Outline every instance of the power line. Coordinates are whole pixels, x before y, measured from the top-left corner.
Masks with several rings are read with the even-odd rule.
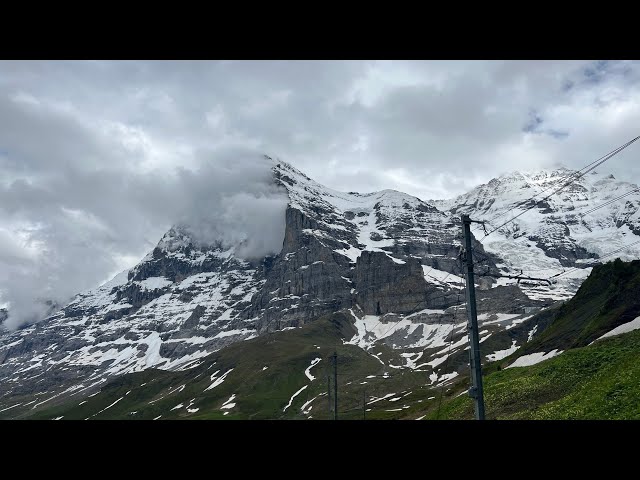
[[[570,173],[570,174],[564,178],[572,182],[588,172],[581,173],[582,171],[591,167],[598,163],[594,168],[598,166],[605,161],[605,157],[608,160],[610,154],[612,156],[618,153],[621,149],[625,148],[629,144],[619,147],[611,152],[595,160],[581,169],[575,172]],[[554,187],[551,185],[536,194],[535,196],[521,202],[512,208],[512,210],[520,207],[535,199],[535,197]],[[492,222],[508,213],[508,212],[504,212],[491,220]],[[640,137],[637,137],[628,143],[630,144],[635,141]],[[480,229],[476,229],[477,232]],[[489,223],[488,221],[485,222]]]
[[[480,241],[481,242],[485,238],[530,210],[536,207],[542,202],[546,201],[552,196],[568,186],[591,171],[598,167],[617,154],[639,139],[640,139],[640,136],[638,136],[607,154],[591,163],[576,173],[569,176],[567,181],[566,181],[558,188],[540,200],[533,202],[535,203],[514,217],[500,225],[484,235]],[[520,207],[533,200],[541,193],[551,188],[551,186],[525,201],[521,202],[509,211]],[[498,218],[508,212],[505,213],[497,217]]]
[[[487,255],[480,253],[478,253],[476,249],[472,249],[473,254],[476,255],[478,255],[484,257],[477,260],[473,263],[474,266],[482,262],[487,260],[491,260]]]
[[[599,209],[609,205],[631,194],[635,193],[640,192],[640,188],[637,188],[617,197],[597,206],[586,212],[581,213],[580,216],[583,217],[598,210]]]
[[[553,268],[538,269],[532,270],[527,270],[527,274],[521,269],[510,267],[514,270],[521,272],[517,275],[511,275],[499,273],[489,273],[491,272],[480,273],[476,276],[486,276],[500,278],[509,278],[517,280],[531,280],[548,282],[552,279],[557,278],[578,270],[583,270],[583,268],[577,267],[573,267],[567,270],[563,270],[557,274],[547,278],[535,278],[528,275],[528,273],[549,271],[549,270],[553,271]],[[617,253],[640,243],[640,240],[630,244],[619,248],[605,255],[599,257],[591,263],[595,265],[600,261],[609,257]],[[489,260],[488,256],[473,263],[474,266],[485,260]],[[584,268],[588,268],[590,265],[585,264]],[[626,193],[625,196],[633,192],[634,191]]]
[[[525,205],[536,198],[534,197],[538,196],[554,187],[554,184],[548,186],[534,196],[520,202],[511,208],[511,209],[500,214],[490,220],[483,220],[482,229],[484,229],[484,223],[489,223],[494,222],[501,217],[502,217],[511,211]],[[583,169],[587,168],[604,157],[600,157],[599,159],[586,166],[579,170],[571,173],[565,177],[564,177],[562,181],[566,181],[573,178],[580,173]],[[482,227],[476,227],[472,232],[478,232]],[[487,233],[485,228],[485,234]]]
[[[484,273],[478,273],[477,276],[480,277],[488,277],[503,278],[519,280],[518,281],[519,284],[521,280],[530,280],[551,283],[548,278],[538,278],[530,276],[525,274],[522,269],[515,268],[511,267],[511,270],[519,271],[520,273],[516,275],[507,274],[499,273],[490,273],[488,270]],[[490,260],[490,258],[485,256],[484,258],[478,260],[473,262],[473,266],[475,266],[482,262],[486,260]],[[554,270],[550,268],[545,269],[527,270],[527,273],[534,272]],[[490,266],[484,265],[489,270]]]
[[[640,240],[632,243],[628,245],[621,247],[598,258],[594,260],[591,265],[585,265],[584,269],[594,265],[595,265],[599,262],[620,252],[626,249],[636,245],[640,244]],[[556,279],[573,272],[579,270],[583,270],[583,268],[575,267],[570,269],[549,277],[549,279]]]
[[[488,269],[486,273],[476,275],[482,277],[486,276],[490,277],[501,278],[513,279],[518,280],[518,285],[521,280],[528,280],[546,282],[551,286],[551,281],[546,278],[533,277],[524,275],[522,270],[520,270],[520,274],[516,275],[505,274],[499,273],[490,273]]]

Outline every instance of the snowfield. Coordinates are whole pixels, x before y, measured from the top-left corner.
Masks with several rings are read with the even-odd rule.
[[[537,364],[543,361],[554,357],[562,353],[564,351],[555,349],[546,353],[542,352],[538,352],[520,357],[513,363],[505,368],[520,367],[529,366]]]

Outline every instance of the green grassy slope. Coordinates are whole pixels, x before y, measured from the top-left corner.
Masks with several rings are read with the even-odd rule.
[[[640,260],[629,262],[623,262],[618,259],[594,268],[591,274],[584,282],[574,297],[568,302],[557,310],[554,320],[548,328],[518,352],[514,357],[538,351],[563,350],[587,345],[597,338],[621,324],[629,322],[640,315]]]
[[[339,419],[359,419],[363,417],[362,405],[363,393],[369,400],[396,392],[403,400],[391,403],[387,400],[371,403],[367,418],[415,418],[416,412],[428,411],[435,403],[436,392],[425,385],[430,383],[424,372],[396,371],[383,366],[374,356],[355,346],[342,344],[344,338],[352,338],[354,328],[350,317],[338,313],[320,319],[298,329],[284,331],[231,345],[209,356],[201,366],[181,372],[152,370],[126,375],[112,381],[97,394],[83,402],[76,400],[31,414],[26,418],[47,419],[62,417],[66,419],[153,419],[159,417],[163,419],[279,419],[328,418],[327,375],[332,370],[329,356],[335,351],[338,355]],[[395,352],[385,348],[375,348],[375,352],[401,363]],[[316,378],[312,381],[304,374],[314,358],[322,359],[310,372]],[[224,381],[210,390],[206,389],[216,380],[229,371]],[[222,409],[223,404],[233,395],[234,408]],[[284,410],[293,394],[308,385],[292,402],[290,407]],[[312,407],[308,415],[301,412],[302,405],[315,398],[306,408]],[[219,370],[212,382],[211,376]]]
[[[559,356],[529,367],[511,368],[493,373],[485,377],[485,404],[487,419],[640,419],[640,330],[607,339],[600,340],[589,346],[569,350]],[[461,396],[443,404],[441,418],[458,419],[473,419],[472,401],[466,396]]]
[[[500,361],[483,365],[485,378],[485,402],[487,418],[640,418],[640,404],[637,400],[640,389],[640,369],[633,361],[640,357],[640,338],[636,332],[588,345],[603,334],[640,316],[640,261],[623,262],[618,259],[595,268],[572,299],[563,305],[542,312],[528,324],[542,320],[549,326],[511,355]],[[446,398],[441,418],[473,418],[471,400],[465,395],[456,398],[455,394]],[[562,355],[533,366],[505,369],[519,357],[535,352],[548,352],[554,349],[565,350]],[[461,381],[452,387],[451,392],[460,391],[467,386]]]

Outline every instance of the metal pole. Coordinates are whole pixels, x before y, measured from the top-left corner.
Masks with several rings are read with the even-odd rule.
[[[333,359],[334,363],[334,420],[338,420],[338,389],[337,366],[337,353],[334,351]]]
[[[366,390],[367,389],[363,390],[363,420],[366,420]]]
[[[470,338],[470,361],[472,386],[468,394],[474,399],[475,415],[477,420],[485,420],[481,359],[479,344],[479,331],[477,319],[473,263],[472,248],[470,228],[471,220],[468,215],[462,215],[463,230],[465,245],[466,285],[466,294],[468,317],[468,323],[467,327]]]
[[[331,417],[331,377],[328,371],[327,374],[327,388],[328,408],[328,414],[329,420]]]

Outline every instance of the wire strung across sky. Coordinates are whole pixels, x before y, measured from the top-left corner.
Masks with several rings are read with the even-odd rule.
[[[617,197],[597,206],[586,212],[581,213],[580,216],[583,217],[594,212],[619,200],[631,194],[635,193],[640,192],[640,188],[637,188]]]
[[[562,185],[541,200],[535,201],[536,197],[554,187],[554,185],[549,186],[534,196],[517,204],[510,210],[499,215],[491,220],[492,222],[508,213],[508,212],[527,204],[533,201],[534,203],[514,217],[489,231],[484,230],[486,234],[478,241],[480,242],[493,233],[537,206],[542,202],[547,200],[552,196],[601,165],[639,139],[640,136],[633,138],[633,139],[587,165],[578,171],[571,174],[564,179]],[[590,214],[623,198],[636,192],[640,192],[640,188],[630,191],[595,207],[581,214],[580,217]],[[603,256],[599,257],[598,261],[615,254],[640,242],[636,242],[620,248]],[[578,266],[549,277],[549,280],[558,278],[580,269]],[[484,223],[490,223],[486,220],[481,222],[483,230],[485,228]],[[475,262],[474,265],[487,259],[486,257]],[[476,231],[480,230],[477,227]]]
[[[589,265],[587,265],[583,268],[577,267],[573,267],[558,274],[548,278],[552,279],[556,279],[573,272],[578,270],[582,270],[589,267],[597,264],[603,260],[612,256],[626,249],[636,245],[640,244],[640,240],[637,241],[619,248],[602,256],[601,256],[596,259]]]
[[[583,270],[590,267],[598,264],[603,260],[612,256],[624,250],[636,245],[640,245],[640,240],[632,243],[621,247],[604,255],[600,256],[596,258],[589,264],[582,264],[585,266],[577,267],[573,267],[569,269],[560,271],[554,275],[550,276],[547,280],[552,281],[561,277],[579,270]],[[529,270],[526,272],[533,272],[553,270],[554,269],[541,269],[537,270]],[[520,274],[523,274],[522,269]]]
[[[601,165],[639,139],[640,136],[638,136],[628,142],[596,160],[592,162],[578,171],[569,175],[562,185],[540,200],[535,201],[535,198],[546,191],[551,189],[553,186],[548,187],[534,196],[514,206],[510,211],[525,205],[533,201],[534,203],[511,219],[506,221],[487,233],[479,240],[480,242],[493,233],[521,216],[525,213],[537,207],[540,203],[545,201],[574,182]],[[505,212],[492,219],[492,222],[504,215],[509,212]]]

